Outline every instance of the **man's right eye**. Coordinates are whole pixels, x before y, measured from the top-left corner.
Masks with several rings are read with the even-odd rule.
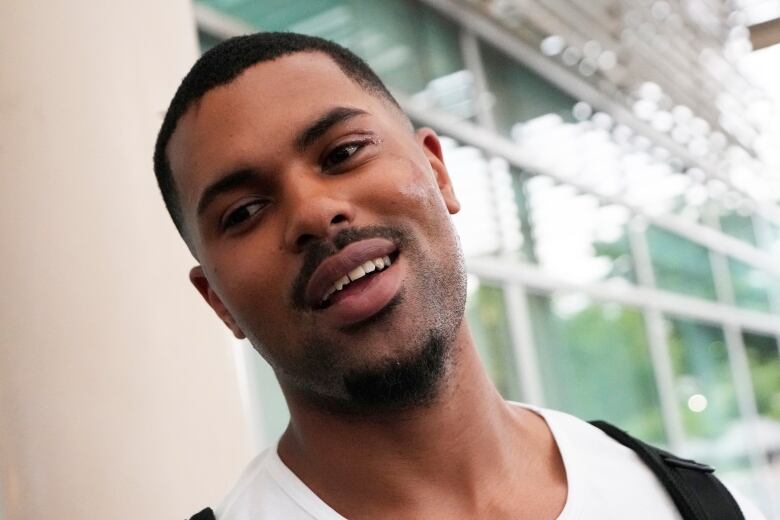
[[[262,201],[254,201],[243,205],[228,213],[223,222],[222,226],[223,230],[227,230],[243,223],[250,219],[264,208],[267,202]]]

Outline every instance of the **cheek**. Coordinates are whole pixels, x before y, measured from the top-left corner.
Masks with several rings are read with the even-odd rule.
[[[241,329],[255,346],[261,345],[273,359],[285,354],[278,352],[280,345],[294,345],[294,332],[296,327],[289,324],[298,323],[300,318],[290,309],[290,297],[293,275],[290,271],[284,268],[285,263],[264,255],[262,258],[256,256],[249,261],[234,263],[236,273],[228,280],[224,280],[230,299],[228,308]]]
[[[423,212],[428,213],[435,211],[446,210],[434,176],[432,172],[408,157],[400,156],[394,156],[387,177],[392,182],[384,182],[381,194],[377,188],[377,194],[383,199],[388,201],[394,206],[406,212]]]
[[[263,251],[262,246],[250,247],[255,251],[243,251],[243,248],[231,248],[217,259],[218,265],[214,272],[215,279],[218,280],[218,289],[222,292],[223,300],[228,309],[237,320],[242,321],[258,316],[267,316],[284,306],[278,304],[280,298],[285,295],[282,283],[287,278],[283,270],[283,262],[276,260],[269,254],[258,255],[256,251]]]

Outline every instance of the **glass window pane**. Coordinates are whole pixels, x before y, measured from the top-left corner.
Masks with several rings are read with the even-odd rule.
[[[239,365],[247,372],[241,376],[239,380],[244,380],[246,385],[246,395],[241,397],[247,400],[250,410],[248,421],[258,421],[250,425],[250,429],[254,435],[259,436],[256,440],[264,446],[269,445],[279,438],[289,423],[289,412],[278,381],[272,368],[253,348],[249,341],[245,340],[235,347],[241,350],[235,354],[241,359]]]
[[[719,327],[671,318],[668,322],[668,341],[675,377],[676,393],[687,439],[686,451],[688,455],[708,462],[723,470],[731,470],[748,466],[745,438],[739,434],[730,433],[738,430],[740,418],[723,331]]]
[[[473,118],[473,77],[465,69],[460,51],[458,27],[434,10],[413,0],[395,0],[391,2],[380,0],[279,0],[247,1],[205,0],[203,3],[240,19],[259,29],[267,30],[290,31],[319,36],[338,42],[364,58],[389,87],[416,97],[428,105],[438,107],[464,118]]]
[[[582,194],[569,185],[559,184],[549,177],[536,176],[524,181],[523,188],[531,230],[529,237],[533,248],[533,258],[546,272],[576,283],[587,283],[614,278],[621,278],[633,283],[635,279],[632,260],[625,230],[631,213],[624,207],[613,205],[601,205],[594,196]]]
[[[504,293],[502,288],[481,283],[475,279],[469,278],[470,289],[467,304],[467,316],[472,333],[475,339],[480,356],[488,372],[501,394],[506,398],[513,400],[521,400],[521,394],[512,345],[508,327],[504,298]]]
[[[515,203],[517,219],[517,224],[519,227],[519,233],[522,238],[522,242],[517,253],[518,258],[533,263],[537,263],[536,248],[533,237],[529,197],[527,190],[527,182],[532,176],[513,167],[510,170],[512,191]]]
[[[647,229],[647,239],[656,279],[656,285],[661,288],[691,296],[696,296],[712,300],[716,300],[716,295],[708,250],[673,233],[652,226]]]
[[[723,331],[719,327],[675,319],[670,321],[670,334],[668,340],[674,368],[685,428],[687,433],[694,437],[715,438],[723,434],[727,425],[738,417],[736,397],[732,381]],[[700,400],[697,396],[705,397]]]
[[[220,38],[213,35],[199,28],[197,32],[200,50],[201,54],[205,52],[216,45],[222,41]]]
[[[405,0],[389,2],[378,0],[353,0],[349,2],[355,21],[351,38],[343,43],[366,60],[389,86],[409,94],[419,94],[431,103],[467,117],[472,115],[473,78],[465,71],[460,51],[457,26],[431,9],[412,0]]]
[[[774,337],[750,333],[745,333],[743,337],[748,359],[759,416],[760,415],[780,422],[780,351],[778,347],[778,339]],[[777,443],[778,455],[780,455],[780,423],[775,423],[777,427],[775,436]]]
[[[748,333],[744,333],[743,338],[746,350],[757,407],[760,418],[749,435],[757,437],[754,442],[769,460],[768,476],[770,480],[769,485],[770,490],[780,489],[780,350],[778,350],[778,338],[770,336]],[[769,503],[769,496],[758,497],[759,503]]]
[[[273,31],[291,30],[291,28],[301,21],[318,17],[322,27],[326,28],[338,24],[333,22],[340,19],[338,9],[345,3],[340,0],[310,0],[304,1],[274,0],[198,0],[198,3],[206,5],[223,13],[243,21],[258,30]]]
[[[563,296],[529,296],[529,305],[542,377],[546,405],[569,412],[587,419],[605,419],[649,441],[663,443],[665,436],[653,369],[646,341],[644,322],[641,313],[636,309],[612,303],[594,303],[583,295],[571,294]]]
[[[780,254],[780,225],[772,223],[767,223],[766,227],[767,229],[767,250],[776,254]]]
[[[471,146],[461,146],[455,141],[445,136],[440,136],[444,155],[455,192],[461,203],[461,211],[453,216],[453,221],[459,234],[466,257],[495,254],[501,251],[502,237],[497,223],[499,219],[499,206],[496,202],[492,186],[491,171],[493,167],[490,161],[481,150]],[[505,192],[511,201],[511,193]]]
[[[482,44],[480,47],[489,88],[495,99],[493,114],[499,131],[507,136],[511,135],[513,126],[547,114],[556,114],[565,120],[572,121],[572,108],[576,104],[576,100],[526,67],[513,60],[500,51],[487,44]]]
[[[755,246],[757,244],[755,232],[751,216],[744,216],[732,213],[720,217],[720,224],[721,230],[725,233]]]
[[[771,253],[780,255],[780,225],[756,215],[753,215],[754,228],[759,247]]]
[[[772,308],[769,291],[780,291],[780,282],[769,274],[736,260],[730,258],[728,262],[732,280],[735,302],[738,306],[760,311],[771,312]]]

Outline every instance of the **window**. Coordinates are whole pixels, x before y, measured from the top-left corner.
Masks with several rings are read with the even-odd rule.
[[[691,456],[700,458],[724,469],[747,466],[747,446],[739,436],[732,441],[735,445],[727,454],[719,443],[728,442],[728,432],[739,424],[740,418],[724,335],[721,328],[696,322],[670,318],[668,322],[668,340],[675,378],[676,394],[686,436],[688,440],[687,450]]]
[[[530,296],[529,303],[532,325],[543,381],[545,400],[548,405],[587,419],[602,419],[610,421],[636,435],[652,442],[664,442],[665,436],[653,371],[646,340],[644,323],[640,312],[636,309],[612,303],[595,303],[583,295],[569,294],[558,296]]]
[[[509,332],[504,301],[504,291],[499,287],[481,283],[475,279],[470,279],[469,284],[473,287],[470,291],[467,307],[467,316],[483,363],[499,391],[505,398],[513,400],[521,400],[518,376],[515,369],[516,365]]]
[[[778,338],[751,333],[744,333],[743,338],[747,354],[758,413],[764,417],[780,421],[780,349],[778,345]],[[780,438],[778,438],[778,448],[780,448]]]
[[[657,287],[691,296],[695,296],[715,301],[716,296],[708,250],[702,246],[698,245],[670,232],[651,226],[646,233],[655,275]]]
[[[771,291],[780,291],[780,282],[767,273],[751,267],[737,260],[729,259],[728,265],[731,276],[735,302],[738,306],[758,311],[771,312],[772,308],[770,297]]]
[[[495,102],[493,112],[498,131],[511,137],[514,125],[549,114],[556,114],[568,122],[572,120],[572,108],[576,104],[576,100],[542,78],[534,72],[510,58],[500,51],[484,43],[480,47],[489,88],[493,95]]]

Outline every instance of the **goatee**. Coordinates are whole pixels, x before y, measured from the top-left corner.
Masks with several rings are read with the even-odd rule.
[[[435,399],[445,368],[448,349],[441,334],[434,330],[430,330],[425,346],[406,358],[389,360],[381,365],[362,370],[354,370],[344,375],[344,385],[354,411],[361,411],[370,413],[405,410],[428,404]]]

